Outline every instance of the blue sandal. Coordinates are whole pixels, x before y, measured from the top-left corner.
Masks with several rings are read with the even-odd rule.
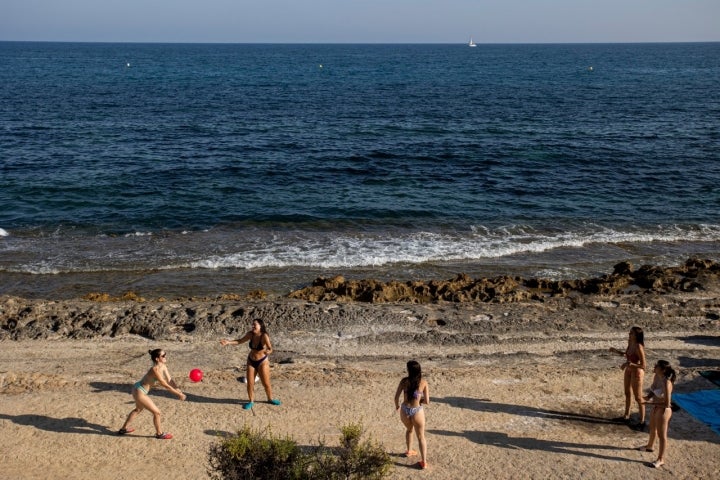
[[[243,407],[244,410],[248,410],[252,408],[254,406],[254,402],[247,402]]]
[[[277,399],[272,399],[267,402],[269,403],[276,406],[280,406],[281,405],[281,401]]]

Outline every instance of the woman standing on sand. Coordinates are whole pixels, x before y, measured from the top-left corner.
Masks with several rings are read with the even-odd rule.
[[[417,361],[413,360],[407,362],[408,376],[401,380],[396,391],[394,400],[396,409],[400,412],[400,418],[406,429],[405,435],[406,445],[405,457],[417,455],[411,448],[412,433],[415,429],[421,455],[420,468],[424,470],[427,466],[427,451],[425,435],[425,417],[423,406],[429,404],[429,391],[428,384],[422,377],[421,366]],[[403,394],[403,404],[398,402]]]
[[[674,382],[676,378],[676,373],[667,361],[659,360],[654,368],[654,377],[650,392],[648,396],[644,397],[645,403],[653,406],[650,418],[649,436],[648,443],[644,446],[638,448],[638,450],[652,452],[655,438],[657,437],[659,441],[659,451],[657,460],[651,464],[654,468],[658,468],[665,463],[665,454],[667,445],[669,420],[672,416],[671,398]]]
[[[149,410],[153,415],[153,420],[156,431],[156,439],[172,439],[172,434],[163,432],[161,426],[161,413],[148,394],[152,387],[158,383],[170,391],[183,401],[186,399],[186,395],[179,390],[176,384],[171,378],[166,365],[166,353],[161,349],[149,350],[148,352],[154,364],[141,380],[134,384],[132,390],[132,395],[136,405],[130,413],[118,434],[123,435],[135,431],[129,426],[137,415],[145,409]]]
[[[624,416],[617,419],[626,422],[630,422],[631,393],[634,397],[638,405],[639,413],[639,422],[632,427],[637,430],[643,430],[645,426],[645,409],[643,405],[641,396],[646,360],[644,346],[644,334],[642,328],[635,326],[629,332],[627,348],[623,351],[614,348],[610,348],[610,352],[625,356],[626,360],[620,367],[624,372],[625,411]]]
[[[255,319],[252,324],[252,329],[239,339],[233,340],[224,339],[220,341],[221,345],[238,345],[245,342],[249,342],[250,352],[247,359],[246,375],[247,389],[249,400],[243,407],[246,411],[250,409],[254,406],[254,389],[256,373],[258,374],[265,390],[268,402],[273,405],[281,405],[280,401],[272,398],[272,390],[270,382],[270,369],[268,356],[273,351],[269,336],[263,321],[259,319]]]

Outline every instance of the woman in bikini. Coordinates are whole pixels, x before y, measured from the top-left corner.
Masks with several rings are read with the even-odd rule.
[[[233,340],[224,339],[220,341],[221,345],[238,345],[249,341],[250,352],[247,359],[246,375],[248,399],[250,401],[242,407],[246,410],[251,409],[254,405],[254,390],[256,373],[258,374],[267,396],[268,402],[273,405],[281,405],[280,401],[272,398],[272,390],[270,382],[270,375],[269,356],[273,351],[269,336],[267,332],[263,321],[259,319],[255,319],[252,324],[252,329],[239,339]]]
[[[610,347],[611,352],[624,356],[626,360],[620,367],[624,372],[625,411],[624,416],[617,419],[628,423],[630,420],[630,411],[633,395],[638,405],[639,413],[639,422],[632,427],[637,430],[643,430],[645,427],[645,409],[642,403],[642,389],[646,360],[644,346],[644,334],[642,328],[635,326],[630,329],[628,340],[628,346],[624,351]]]
[[[659,360],[654,368],[654,377],[650,392],[644,399],[645,403],[654,406],[650,415],[649,440],[647,444],[638,448],[638,450],[649,452],[653,451],[654,442],[656,437],[659,439],[659,451],[657,460],[651,464],[655,468],[661,467],[665,462],[665,454],[667,445],[669,420],[672,416],[671,398],[674,382],[676,378],[676,373],[667,361]]]
[[[166,352],[161,349],[155,349],[148,352],[154,364],[148,371],[142,379],[134,384],[132,390],[132,395],[135,402],[135,407],[129,414],[124,424],[118,433],[122,435],[130,433],[135,430],[129,426],[139,413],[146,409],[152,413],[157,439],[171,439],[172,435],[163,431],[161,427],[161,412],[148,395],[152,387],[159,384],[167,389],[177,396],[180,400],[184,401],[187,397],[178,388],[176,384],[171,378],[167,368],[166,359]]]
[[[400,412],[400,418],[406,429],[405,435],[406,445],[405,457],[416,456],[417,452],[411,450],[412,431],[415,430],[421,454],[420,468],[424,470],[427,466],[427,449],[425,435],[425,415],[422,404],[430,404],[428,383],[422,378],[421,365],[416,361],[412,360],[407,363],[408,376],[401,380],[396,391],[394,400],[396,409]],[[401,394],[403,398],[403,404],[399,403]]]

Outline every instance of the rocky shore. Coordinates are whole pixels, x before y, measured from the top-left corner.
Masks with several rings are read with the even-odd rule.
[[[102,294],[90,294],[78,300],[32,300],[8,296],[0,297],[0,339],[22,339],[115,337],[130,334],[156,340],[188,340],[241,331],[255,318],[262,318],[274,331],[325,330],[336,332],[368,326],[387,325],[384,341],[408,340],[443,344],[479,344],[493,341],[493,336],[501,333],[545,330],[581,332],[602,329],[623,329],[630,324],[639,324],[651,329],[716,329],[720,321],[720,264],[708,260],[690,259],[683,265],[675,267],[643,266],[637,269],[627,263],[617,264],[613,273],[597,278],[562,281],[503,277],[475,279],[462,275],[447,281],[385,283],[372,280],[348,281],[341,277],[318,279],[309,287],[292,292],[288,296],[268,299],[259,291],[246,296],[228,295],[215,298],[145,300],[132,293],[116,300]]]

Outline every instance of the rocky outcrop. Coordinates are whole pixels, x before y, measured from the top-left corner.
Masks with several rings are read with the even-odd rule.
[[[344,338],[348,335],[362,335],[370,342],[377,342],[376,333],[385,341],[466,344],[493,341],[497,335],[515,332],[554,329],[565,331],[587,331],[599,328],[622,329],[635,324],[654,329],[683,328],[704,329],[714,333],[720,326],[720,265],[711,261],[691,259],[679,267],[642,267],[635,269],[628,263],[618,264],[612,273],[598,278],[562,281],[508,277],[503,276],[490,279],[474,279],[462,274],[448,281],[407,282],[349,281],[341,277],[317,280],[312,286],[292,293],[289,298],[264,299],[261,293],[251,296],[225,295],[211,299],[146,300],[135,294],[114,298],[100,294],[90,294],[75,300],[34,300],[8,296],[0,297],[0,341],[54,338],[86,339],[136,335],[151,339],[181,341],[214,341],[225,336],[239,336],[248,330],[253,319],[263,319],[271,331],[291,336],[296,332],[323,332],[322,337]]]
[[[452,279],[441,281],[382,282],[370,279],[362,280],[347,280],[341,276],[316,279],[311,286],[291,292],[289,298],[313,301],[351,301],[375,303],[391,303],[404,302],[411,303],[456,302],[486,302],[499,303],[529,301],[542,301],[548,297],[567,296],[575,293],[601,295],[634,294],[645,292],[688,292],[701,291],[708,285],[716,285],[720,279],[720,264],[710,260],[690,259],[683,265],[675,267],[642,266],[636,270],[628,261],[615,265],[613,273],[595,278],[571,280],[554,280],[503,276],[492,278],[473,279],[462,273]]]

